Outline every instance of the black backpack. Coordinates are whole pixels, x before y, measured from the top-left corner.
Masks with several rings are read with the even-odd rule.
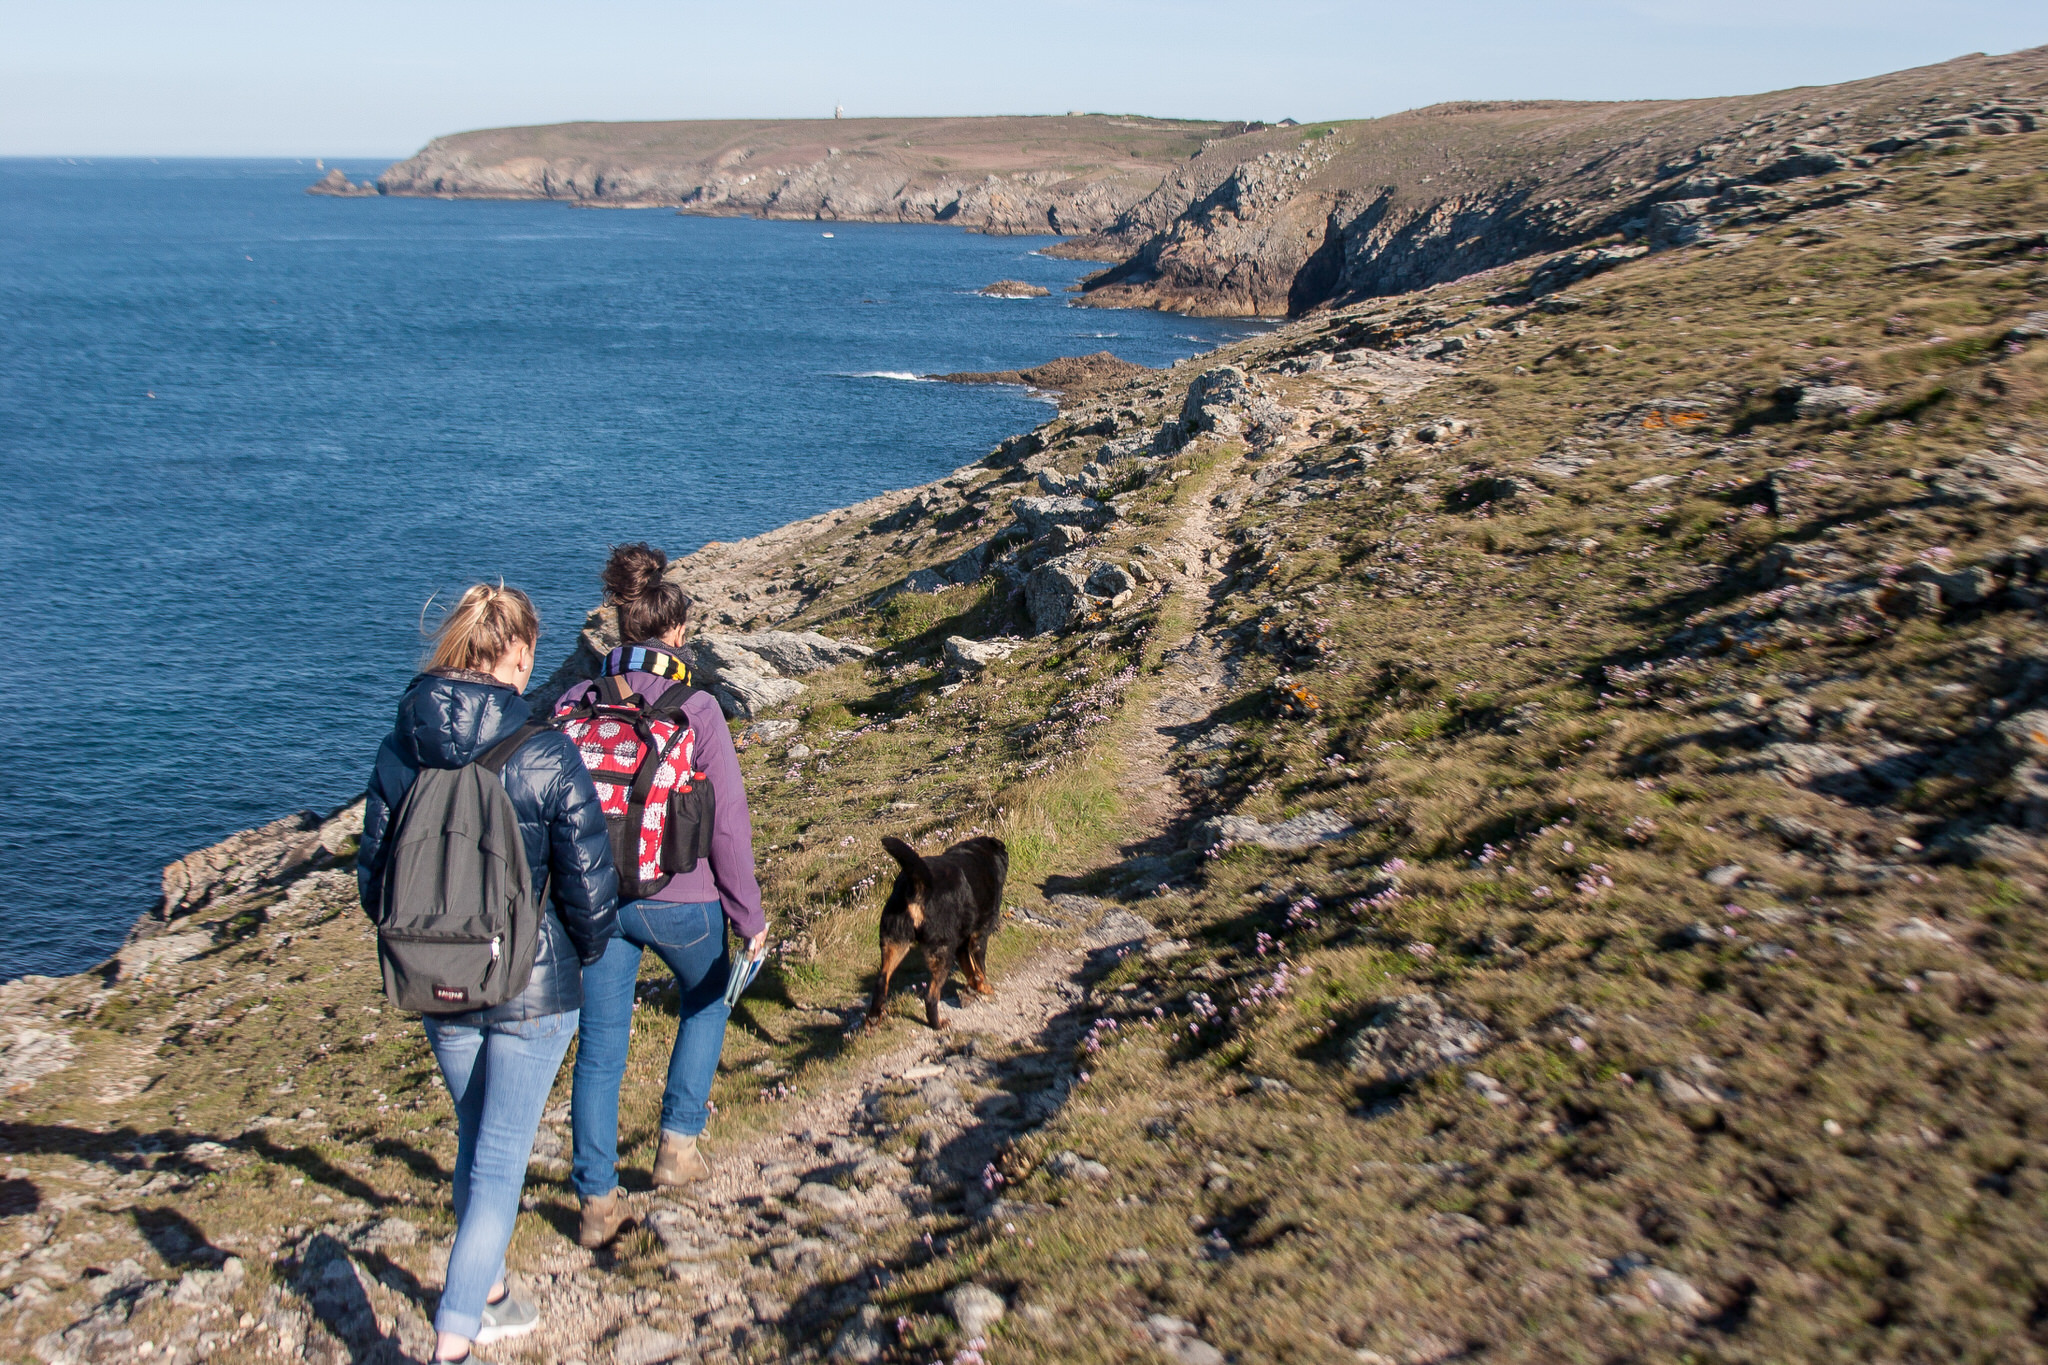
[[[696,768],[696,734],[682,708],[689,697],[703,690],[676,679],[651,702],[629,688],[622,676],[608,674],[596,679],[582,700],[560,702],[551,723],[575,743],[597,788],[607,825],[623,903],[659,893],[675,875],[688,872],[710,855],[716,800],[706,774]]]
[[[502,1004],[522,992],[530,981],[546,900],[546,884],[535,894],[516,812],[499,776],[514,751],[548,727],[529,723],[458,769],[421,769],[392,818],[373,917],[386,995],[398,1008],[426,1014],[460,1013]]]

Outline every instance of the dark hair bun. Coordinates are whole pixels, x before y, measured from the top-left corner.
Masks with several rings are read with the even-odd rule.
[[[609,600],[617,607],[622,643],[645,643],[660,639],[686,624],[691,599],[679,584],[664,579],[668,563],[664,553],[643,542],[614,546],[601,576]]]
[[[659,595],[667,559],[663,552],[643,542],[613,546],[601,577],[607,595],[620,605],[646,603]]]

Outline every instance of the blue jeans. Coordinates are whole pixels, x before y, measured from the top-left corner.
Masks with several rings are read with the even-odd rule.
[[[458,1122],[458,1146],[452,1196],[458,1227],[435,1320],[436,1329],[474,1340],[480,1331],[480,1316],[491,1288],[504,1274],[504,1259],[519,1211],[520,1197],[535,1134],[556,1075],[579,1023],[577,1010],[525,1020],[485,1025],[450,1024],[429,1016],[422,1021],[455,1106]]]
[[[679,988],[679,1024],[670,1060],[661,1114],[662,1132],[694,1137],[706,1127],[710,1091],[722,1049],[728,1010],[723,999],[730,969],[724,911],[718,902],[680,903],[642,899],[619,907],[620,936],[611,940],[601,961],[583,969],[584,1006],[574,1076],[572,1111],[574,1188],[585,1198],[601,1196],[615,1189],[620,1101],[633,1019],[635,993],[643,950],[652,949],[673,973]]]

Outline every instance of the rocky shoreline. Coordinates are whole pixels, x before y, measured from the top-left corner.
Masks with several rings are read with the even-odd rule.
[[[438,138],[378,176],[376,190],[388,195],[499,199],[551,199],[589,207],[668,207],[685,213],[825,221],[947,224],[993,234],[1066,234],[1103,230],[1152,190],[1165,170],[1208,140],[1241,134],[1249,125],[1102,115],[1060,117],[813,120],[734,120],[621,125],[585,124],[487,130]]]

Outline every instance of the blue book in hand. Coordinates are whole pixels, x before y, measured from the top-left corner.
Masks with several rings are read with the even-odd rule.
[[[733,965],[729,972],[729,979],[725,994],[725,1002],[729,1010],[735,1006],[741,997],[757,977],[765,961],[765,957],[745,960]]]

